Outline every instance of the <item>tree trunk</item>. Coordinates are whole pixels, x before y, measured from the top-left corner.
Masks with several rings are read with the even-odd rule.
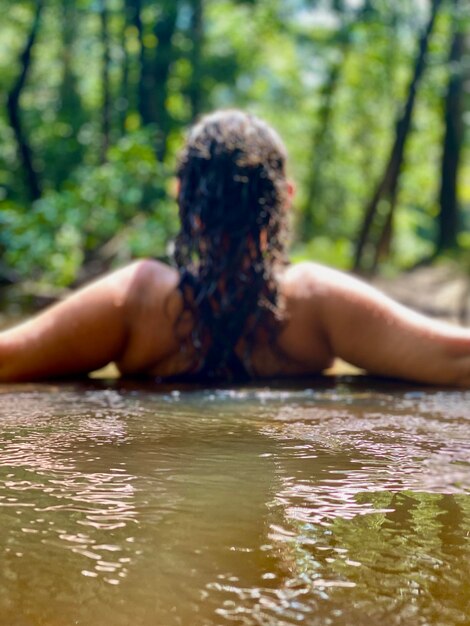
[[[136,81],[137,85],[136,94],[130,87],[128,91],[129,97],[129,109],[134,105],[140,116],[142,123],[146,123],[145,116],[145,107],[146,91],[144,83],[145,52],[143,26],[141,15],[142,9],[142,4],[141,0],[125,0],[126,21],[136,29],[139,46],[138,68]],[[130,100],[132,94],[132,103]]]
[[[159,135],[157,141],[156,151],[159,159],[163,161],[166,151],[166,143],[171,124],[171,118],[167,110],[168,84],[168,79],[172,63],[174,59],[174,53],[172,39],[176,29],[178,6],[177,0],[163,0],[160,4],[161,13],[154,26],[153,33],[157,42],[156,47],[146,47],[143,32],[143,26],[140,16],[140,11],[136,11],[135,17],[141,45],[141,53],[140,57],[141,73],[139,88],[138,109],[144,125],[154,124],[158,125]]]
[[[168,80],[172,64],[175,57],[172,40],[175,32],[178,12],[178,4],[177,0],[168,0],[163,14],[160,20],[155,24],[154,33],[157,38],[158,43],[153,64],[153,103],[155,114],[155,121],[159,127],[159,140],[157,146],[157,155],[159,160],[163,161],[166,153],[168,135],[171,129],[171,116],[167,108],[168,88]]]
[[[313,234],[315,223],[314,217],[320,184],[322,163],[324,162],[325,144],[329,131],[332,116],[334,96],[338,84],[343,62],[333,64],[330,68],[328,76],[322,91],[323,104],[319,112],[319,120],[314,132],[312,144],[313,149],[312,151],[311,172],[307,184],[307,196],[303,210],[302,231],[303,238],[310,239]]]
[[[128,28],[132,22],[132,14],[129,10],[129,4],[128,0],[124,0],[123,13],[123,19],[121,33],[122,66],[121,73],[120,93],[119,102],[119,122],[120,134],[124,135],[126,131],[126,121],[130,106],[130,86],[129,82],[130,74],[130,64],[129,53],[127,47],[127,32]]]
[[[204,32],[204,9],[203,0],[192,0],[192,11],[191,25],[190,29],[193,46],[191,54],[192,76],[188,91],[191,108],[191,116],[193,122],[201,112],[201,106],[202,88],[201,86],[202,72],[201,62],[202,58],[202,51]]]
[[[106,0],[100,0],[99,9],[100,13],[101,25],[102,59],[102,131],[101,158],[101,162],[104,163],[107,157],[107,153],[110,143],[111,121],[111,106],[110,77],[109,73],[110,63],[109,24],[107,3]]]
[[[151,51],[146,48],[144,37],[144,28],[141,17],[142,7],[141,0],[137,0],[136,5],[136,11],[134,16],[140,45],[140,78],[138,92],[138,108],[143,125],[147,125],[155,122],[155,114],[153,106],[152,96],[154,89],[154,80],[152,68],[152,60]]]
[[[406,144],[411,127],[411,123],[418,87],[426,66],[426,58],[429,42],[441,0],[433,0],[430,17],[419,43],[417,56],[415,61],[413,75],[408,91],[408,96],[401,116],[396,123],[395,138],[387,164],[382,178],[378,185],[366,210],[358,238],[353,267],[355,271],[368,270],[374,272],[381,257],[388,252],[393,228],[393,218],[397,195],[399,178],[403,163]],[[376,244],[372,263],[369,268],[364,268],[364,259],[367,247],[371,243],[371,231],[377,219],[378,209],[380,203],[386,203],[385,217],[379,238]]]
[[[125,122],[129,111],[133,112],[137,111],[142,119],[141,103],[144,96],[142,89],[142,71],[144,54],[143,33],[143,26],[141,18],[142,5],[141,0],[124,0],[124,23],[122,35],[122,40],[124,48],[124,56],[121,83],[121,96],[124,101],[121,119],[121,128],[123,133],[126,131]],[[130,55],[126,47],[127,43],[127,30],[130,26],[137,31],[137,37],[139,44],[139,52],[137,62],[135,60],[134,55]]]
[[[363,9],[358,12],[353,23],[344,17],[344,0],[335,0],[333,8],[342,22],[339,31],[334,37],[333,43],[340,46],[341,58],[330,65],[327,77],[321,92],[323,101],[318,116],[318,122],[314,130],[312,141],[312,147],[311,172],[307,182],[307,196],[302,212],[303,216],[301,230],[304,239],[309,239],[313,234],[315,223],[314,216],[321,183],[321,171],[325,158],[325,151],[333,114],[333,108],[336,91],[340,81],[341,75],[351,43],[351,35],[355,24],[365,17]]]
[[[77,35],[77,25],[78,15],[76,3],[65,0],[61,0],[61,15],[60,28],[62,36],[61,49],[62,72],[57,110],[57,120],[67,125],[71,132],[59,142],[51,142],[48,147],[48,157],[46,161],[46,169],[48,180],[53,181],[56,189],[60,189],[63,184],[70,176],[71,171],[82,162],[84,147],[78,139],[80,129],[87,118],[81,99],[73,66],[73,60],[74,48]]]
[[[38,176],[34,168],[32,152],[23,128],[21,120],[20,101],[21,94],[25,84],[31,63],[31,54],[38,33],[43,5],[43,0],[37,0],[35,13],[30,32],[25,47],[20,56],[21,71],[15,83],[7,96],[7,109],[10,123],[14,132],[24,169],[27,189],[31,200],[37,200],[41,195],[41,188]]]
[[[457,193],[457,179],[464,133],[463,108],[463,80],[461,64],[464,50],[464,35],[462,27],[458,24],[458,16],[454,14],[454,23],[449,60],[449,80],[445,104],[445,128],[441,172],[440,198],[439,199],[440,209],[438,217],[438,237],[436,249],[436,253],[453,248],[457,245],[457,238],[459,222],[459,211]],[[454,0],[454,7],[456,14],[459,8],[460,0]]]

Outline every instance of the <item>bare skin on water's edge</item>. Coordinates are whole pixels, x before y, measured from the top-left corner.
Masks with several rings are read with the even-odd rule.
[[[433,384],[470,386],[470,331],[432,320],[400,305],[365,283],[338,271],[311,263],[303,263],[289,267],[279,278],[280,290],[285,305],[286,322],[279,336],[277,349],[260,339],[251,349],[252,369],[261,377],[317,374],[330,367],[334,358],[338,357],[373,374]],[[107,275],[24,323],[0,334],[0,381],[36,380],[58,376],[88,373],[114,361],[122,375],[148,374],[162,377],[184,373],[191,367],[192,357],[180,350],[180,343],[175,334],[175,323],[183,309],[178,287],[179,274],[175,269],[156,261],[142,260]],[[240,357],[245,351],[241,343],[235,347]],[[187,332],[191,331],[191,320],[187,320]]]

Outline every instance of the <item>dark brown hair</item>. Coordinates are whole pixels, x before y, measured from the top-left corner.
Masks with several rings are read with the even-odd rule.
[[[179,161],[178,174],[180,183],[178,199],[181,228],[175,242],[175,261],[180,273],[179,288],[182,294],[184,310],[179,322],[189,313],[192,320],[192,334],[182,340],[196,354],[193,371],[209,377],[230,377],[236,343],[244,336],[248,347],[261,327],[274,334],[281,318],[276,271],[285,261],[285,210],[288,193],[285,173],[286,151],[278,134],[262,120],[238,110],[219,111],[205,117],[191,129]],[[243,358],[245,369],[252,372],[248,350]]]

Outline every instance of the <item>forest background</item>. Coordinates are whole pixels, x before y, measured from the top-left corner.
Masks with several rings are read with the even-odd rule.
[[[240,107],[268,119],[284,137],[290,156],[290,173],[298,187],[292,219],[292,259],[308,258],[367,274],[406,268],[450,254],[470,258],[470,174],[468,128],[470,121],[470,6],[463,0],[72,0],[1,0],[0,49],[0,283],[24,285],[31,291],[48,284],[59,288],[75,285],[100,272],[140,256],[169,258],[169,243],[178,226],[174,176],[176,156],[188,125],[202,113],[221,107]]]

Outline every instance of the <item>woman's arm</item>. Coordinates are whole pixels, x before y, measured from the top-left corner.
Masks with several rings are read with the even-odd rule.
[[[470,386],[470,330],[434,320],[417,313],[397,303],[367,284],[343,273],[327,268],[305,263],[305,283],[310,291],[309,300],[313,315],[320,316],[320,322],[334,355],[373,374],[435,384]]]
[[[0,381],[35,380],[50,377],[85,373],[101,367],[121,357],[128,341],[131,320],[132,288],[139,270],[139,264],[135,263],[102,278],[79,290],[71,296],[27,321],[0,334]]]

